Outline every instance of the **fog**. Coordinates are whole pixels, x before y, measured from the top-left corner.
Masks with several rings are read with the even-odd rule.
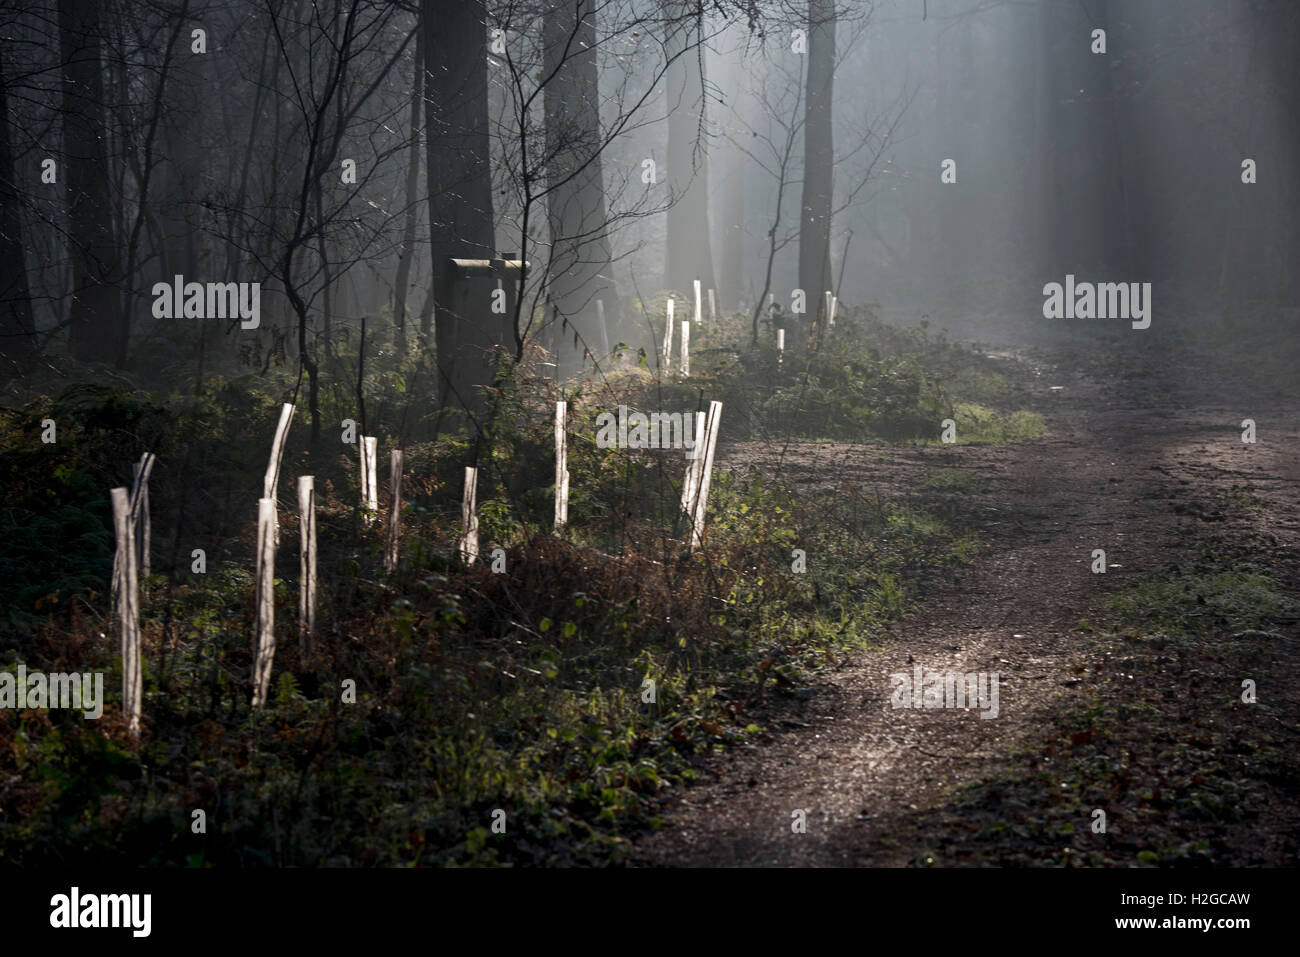
[[[1297,18],[1287,5],[1222,2],[948,2],[909,2],[853,5],[837,33],[834,113],[836,213],[831,240],[832,273],[845,301],[876,302],[901,314],[1002,313],[1008,320],[1041,321],[1042,285],[1074,273],[1080,280],[1155,283],[1159,306],[1153,336],[1194,319],[1221,320],[1244,301],[1296,305],[1297,197]],[[753,160],[755,154],[774,167],[771,141],[791,119],[800,73],[786,28],[756,42],[737,24],[719,34],[705,63],[716,88],[708,162],[722,184],[710,201],[711,244],[724,252],[739,242],[738,274],[723,281],[731,298],[752,303],[759,288],[775,203],[775,177]],[[642,274],[655,275],[659,236],[652,225],[635,238],[645,244],[630,262]],[[784,294],[798,285],[797,258],[786,251],[775,263],[773,288]],[[782,226],[798,223],[798,188],[786,192]],[[788,174],[797,185],[804,161],[800,139]],[[1243,160],[1255,161],[1255,183],[1243,184]],[[1093,53],[1095,29],[1105,30],[1105,53]],[[942,163],[953,160],[953,183],[942,182]]]
[[[158,919],[209,932],[210,914],[294,918],[294,933],[374,932],[375,920],[311,920],[326,888],[277,874],[275,893],[248,893],[252,868],[579,866],[981,867],[980,893],[944,896],[952,926],[1007,925],[1046,942],[1099,927],[1263,927],[1247,868],[1295,866],[1300,792],[1295,743],[1300,606],[1300,277],[1300,0],[0,0],[0,862],[31,869],[169,868]],[[77,927],[78,876],[72,871],[17,905],[15,919]],[[986,875],[993,868],[1114,871],[1065,907],[1059,880],[1009,887]],[[891,875],[861,899],[928,927],[936,899]],[[339,897],[368,918],[398,909],[388,882],[357,881]],[[509,896],[511,922],[536,938],[572,906],[520,919],[527,892]],[[1197,868],[1188,903],[1164,884],[1173,867]],[[235,877],[183,890],[184,874],[216,867]],[[466,914],[492,913],[475,881]],[[1233,868],[1230,882],[1202,881],[1206,867]],[[625,925],[628,893],[604,907]],[[1179,923],[1150,908],[1165,893]]]
[[[364,330],[373,348],[411,349],[440,366],[443,397],[484,384],[494,348],[521,360],[531,343],[549,350],[562,377],[583,371],[623,342],[652,351],[667,295],[691,302],[695,279],[723,313],[767,314],[769,301],[813,326],[829,291],[899,322],[934,321],[958,334],[998,327],[1010,338],[1052,336],[1048,284],[1152,284],[1149,336],[1295,320],[1297,248],[1297,7],[1277,0],[879,0],[875,2],[656,2],[337,4],[331,7],[230,3],[127,5],[110,13],[65,0],[4,7],[5,350],[10,376],[31,355],[68,352],[152,379],[235,362],[248,369],[297,362],[318,388],[319,353],[356,348]],[[257,327],[182,326],[149,309],[154,287],[179,275],[201,282],[260,283],[264,316]],[[466,315],[455,303],[449,260],[526,259],[522,286],[508,282],[509,314]]]

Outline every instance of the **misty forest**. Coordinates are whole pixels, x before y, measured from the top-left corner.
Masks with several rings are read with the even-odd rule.
[[[595,866],[1292,867],[1299,851],[1300,593],[1300,5],[1290,0],[268,0],[0,0],[0,864],[201,867]]]

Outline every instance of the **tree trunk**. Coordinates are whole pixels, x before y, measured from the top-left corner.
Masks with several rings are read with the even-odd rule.
[[[423,34],[421,26],[416,26],[421,32],[417,39],[410,105],[411,146],[409,151],[405,199],[406,204],[404,229],[401,249],[394,282],[393,318],[396,325],[397,356],[404,357],[407,351],[407,300],[409,289],[411,266],[414,256],[418,211],[416,196],[418,187],[420,137],[419,113],[424,97],[424,89]]]
[[[62,73],[64,163],[61,173],[65,186],[72,265],[73,293],[70,314],[69,352],[82,361],[120,361],[125,350],[126,329],[116,286],[121,278],[111,216],[109,173],[104,147],[106,134],[103,118],[103,89],[100,54],[100,28],[97,4],[90,0],[59,0],[58,11]]]
[[[744,294],[744,282],[745,192],[746,158],[741,150],[733,147],[727,150],[722,190],[718,236],[721,246],[719,251],[720,267],[717,277],[718,310],[721,315],[729,309],[736,309]],[[734,60],[729,67],[725,87],[731,91],[729,105],[739,118],[752,119],[752,102],[743,92],[746,69],[758,69],[758,64],[733,54]]]
[[[0,375],[0,381],[7,381],[12,375],[26,372],[26,365],[35,355],[35,329],[25,255],[21,215],[9,136],[7,90],[4,77],[3,47],[0,43],[0,358],[6,360]]]
[[[665,53],[673,60],[665,72],[666,105],[668,113],[668,167],[666,179],[674,202],[668,211],[664,286],[683,294],[693,293],[693,280],[700,279],[703,288],[716,288],[710,240],[708,205],[709,192],[706,132],[706,114],[700,17],[692,12],[695,5],[681,0],[662,0],[661,7],[667,22],[665,29]]]
[[[204,233],[200,226],[200,202],[208,186],[204,183],[205,174],[211,175],[212,163],[207,149],[215,123],[215,103],[210,93],[217,81],[212,66],[212,55],[195,55],[190,52],[190,28],[186,25],[181,31],[163,94],[164,108],[161,114],[161,152],[166,161],[158,163],[155,212],[163,237],[163,245],[159,252],[162,259],[162,278],[169,282],[175,274],[185,275],[187,281],[206,281],[224,277],[200,275],[210,263],[203,262],[200,246]],[[167,18],[188,18],[188,6],[168,1]]]
[[[469,315],[458,314],[454,307],[454,278],[449,261],[453,257],[492,259],[494,242],[489,137],[486,12],[483,0],[421,1],[421,13],[428,91],[426,102],[427,168],[434,298],[434,314],[440,403],[454,403],[476,414],[486,408],[479,387],[491,384],[490,349],[499,341],[513,342],[508,326],[511,316],[491,313],[488,302],[470,304]]]
[[[599,355],[603,339],[595,300],[602,300],[606,317],[615,317],[618,296],[610,273],[611,257],[607,231],[607,214],[602,175],[594,0],[553,0],[548,7],[543,29],[544,75],[550,78],[544,89],[548,186],[548,219],[551,241],[549,292],[560,327],[557,331],[559,375],[564,376],[582,369],[585,349]],[[579,345],[573,346],[575,331]]]
[[[834,0],[808,0],[808,55],[803,189],[799,247],[799,284],[806,293],[809,313],[805,321],[809,323],[824,309],[824,294],[831,280],[829,246],[831,221],[834,161],[832,123],[833,77],[835,62],[835,21]],[[802,349],[806,346],[808,328],[794,338],[794,349]]]

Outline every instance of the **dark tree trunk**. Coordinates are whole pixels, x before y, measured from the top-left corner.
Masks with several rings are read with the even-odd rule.
[[[209,108],[214,81],[210,55],[193,55],[190,50],[190,29],[186,26],[181,32],[163,95],[164,107],[161,117],[161,151],[166,161],[158,165],[156,215],[162,235],[162,278],[169,282],[175,274],[184,275],[188,281],[207,281],[235,277],[205,276],[200,244],[203,233],[195,212],[204,196],[213,185],[202,180],[213,168],[207,150],[212,112]],[[168,11],[168,17],[185,18],[188,9],[182,4]]]
[[[1134,121],[1128,98],[1122,95],[1121,79],[1109,64],[1101,64],[1100,91],[1106,115],[1106,136],[1103,163],[1108,208],[1114,211],[1108,233],[1108,266],[1116,275],[1135,276],[1147,273],[1143,255],[1134,242],[1134,196],[1145,196],[1145,190],[1134,190],[1133,181],[1141,164],[1125,162],[1124,131],[1133,128]],[[1114,44],[1121,41],[1122,21],[1118,4],[1112,5],[1109,0],[1101,0],[1096,14],[1107,30],[1109,43]]]
[[[808,324],[824,310],[824,293],[831,281],[829,246],[832,208],[833,164],[832,102],[835,59],[835,19],[834,0],[808,0],[808,54],[803,192],[802,197],[799,248],[799,284],[807,296]],[[796,335],[792,344],[797,350],[805,347],[808,331],[805,327],[803,335]]]
[[[1054,265],[1043,271],[1059,282],[1069,272],[1084,278],[1105,275],[1110,254],[1106,216],[1111,193],[1105,153],[1109,104],[1104,101],[1104,73],[1110,69],[1111,55],[1092,54],[1090,31],[1103,23],[1095,22],[1082,8],[1064,4],[1043,4],[1040,13],[1046,59],[1043,80],[1045,102],[1041,104],[1040,148],[1046,153],[1046,177],[1042,194],[1040,229]],[[1070,229],[1062,230],[1061,223],[1070,223]]]
[[[557,330],[559,374],[563,376],[581,370],[586,349],[598,356],[608,335],[602,335],[596,301],[601,299],[607,321],[616,317],[617,293],[610,272],[611,253],[607,235],[607,214],[602,175],[594,0],[554,0],[548,7],[544,25],[545,75],[550,78],[544,89],[548,186],[548,220],[552,246],[548,290],[561,328]],[[575,331],[579,345],[573,346]]]
[[[4,76],[3,47],[0,43],[0,358],[6,360],[0,371],[0,382],[25,371],[25,365],[35,354],[35,329],[25,255],[21,215],[9,136],[8,99]]]
[[[668,57],[676,57],[665,71],[666,106],[668,111],[668,167],[666,180],[675,201],[667,214],[667,238],[665,264],[665,287],[686,294],[693,294],[693,281],[699,278],[703,289],[716,287],[711,249],[708,208],[709,191],[706,132],[706,107],[699,17],[693,13],[695,5],[677,0],[662,0],[662,9],[666,19],[665,49]]]
[[[454,277],[448,261],[454,257],[492,259],[494,240],[489,138],[486,12],[483,0],[422,0],[421,13],[428,91],[426,103],[427,166],[437,354],[440,402],[463,406],[476,415],[486,407],[479,387],[492,384],[490,351],[497,342],[514,342],[510,316],[491,313],[489,303],[470,302],[462,315],[454,306]]]
[[[414,257],[418,210],[416,199],[418,184],[420,142],[421,144],[419,115],[424,97],[424,83],[425,71],[423,59],[424,45],[422,27],[416,27],[422,31],[417,39],[410,105],[411,146],[409,151],[406,184],[406,203],[403,239],[394,282],[393,318],[396,324],[398,356],[405,356],[407,348],[407,301],[409,290],[411,266]]]
[[[59,0],[58,9],[62,72],[64,161],[61,172],[65,186],[73,279],[69,342],[71,354],[82,361],[110,361],[120,364],[124,357],[127,331],[116,286],[121,278],[111,214],[109,173],[106,159],[98,7],[92,0]]]

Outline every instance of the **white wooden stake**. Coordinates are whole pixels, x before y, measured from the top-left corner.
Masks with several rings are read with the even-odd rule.
[[[256,632],[255,639],[253,708],[261,708],[266,701],[275,649],[274,622],[274,539],[276,520],[275,499],[263,498],[258,501],[257,561],[256,568]]]
[[[138,464],[133,464],[133,481],[129,496],[131,508],[129,516],[132,532],[136,539],[135,553],[137,564],[137,584],[140,577],[150,575],[148,554],[149,544],[148,503],[147,487],[150,474],[155,461],[154,453],[144,453]],[[112,591],[115,595],[119,587],[121,571],[120,560],[115,552],[112,583]],[[143,554],[143,568],[140,563]]]
[[[832,296],[830,305],[830,309],[828,327],[833,327],[835,323],[835,319],[838,302],[838,297]]]
[[[701,281],[698,279],[694,279],[694,320],[696,324],[700,323],[702,315],[701,300]]]
[[[364,514],[369,501],[369,472],[367,463],[366,442],[366,437],[362,435],[358,444],[360,477],[360,506],[363,516],[363,523],[365,519]]]
[[[478,557],[478,525],[476,512],[477,482],[477,468],[466,466],[462,510],[462,518],[464,533],[460,539],[459,548],[463,561],[467,564],[472,564]]]
[[[361,453],[361,484],[363,523],[367,526],[372,525],[377,516],[378,508],[377,467],[377,437],[369,436],[362,436],[360,449]]]
[[[402,501],[401,497],[402,491],[403,455],[401,450],[395,449],[390,452],[390,481],[391,497],[388,532],[385,557],[385,567],[388,572],[394,571],[398,564],[398,542],[400,531]]]
[[[605,312],[602,299],[596,299],[596,307],[602,347],[602,357],[608,357],[611,352],[606,324]]]
[[[567,468],[567,437],[566,424],[567,402],[562,400],[556,402],[555,426],[556,471],[555,476],[555,507],[554,524],[557,531],[567,524],[567,511],[569,474]]]
[[[366,440],[366,446],[367,464],[369,473],[368,488],[369,497],[367,506],[372,521],[376,520],[378,513],[377,437],[369,436]]]
[[[715,290],[711,288],[708,291],[709,314],[711,323],[716,323],[717,317]]]
[[[825,293],[825,314],[828,327],[832,320],[832,312],[834,295],[832,291],[828,290]]]
[[[283,403],[264,480],[263,498],[277,499],[278,490],[278,478],[284,446],[295,408],[291,403]],[[276,547],[280,544],[278,520],[273,531],[273,542]]]
[[[691,524],[691,534],[690,551],[694,552],[702,544],[707,502],[711,481],[711,474],[719,429],[722,404],[716,401],[711,401],[705,432],[705,451],[700,471]]]
[[[671,355],[673,336],[674,312],[674,300],[669,298],[666,305],[667,313],[666,326],[663,347],[663,364],[665,368],[669,365],[671,359]]]
[[[142,707],[142,685],[140,651],[138,587],[134,536],[131,521],[131,506],[128,491],[125,487],[112,489],[110,493],[117,546],[117,562],[120,569],[120,579],[115,588],[115,610],[120,629],[123,683],[123,711],[128,720],[129,733],[133,737],[139,736]]]
[[[317,575],[316,526],[314,494],[314,476],[299,476],[297,487],[301,538],[299,594],[299,627],[304,653],[310,654],[313,634],[316,626],[315,614]]]
[[[699,493],[708,444],[708,431],[712,409],[712,404],[709,412],[699,411],[695,413],[696,418],[695,439],[692,450],[689,454],[690,464],[688,468],[687,479],[683,489],[682,509],[689,517],[694,515],[696,499]]]
[[[705,450],[705,437],[706,413],[698,410],[695,414],[694,442],[691,449],[687,456],[689,463],[683,488],[681,503],[681,510],[688,515],[692,515],[694,501],[699,478],[699,473]]]
[[[690,323],[686,321],[682,321],[681,366],[681,372],[684,377],[689,375],[689,351]]]
[[[140,462],[133,465],[133,485],[131,493],[132,507],[132,519],[136,535],[136,550],[140,578],[148,577],[151,573],[151,525],[148,480],[153,461],[153,453],[144,453],[141,457]]]
[[[783,355],[785,344],[785,329],[777,329],[777,336],[778,360],[779,364],[783,361]]]
[[[275,498],[278,485],[278,477],[283,449],[294,411],[295,407],[289,403],[283,403],[281,413],[274,437],[272,451],[264,479],[264,491],[263,498]]]

